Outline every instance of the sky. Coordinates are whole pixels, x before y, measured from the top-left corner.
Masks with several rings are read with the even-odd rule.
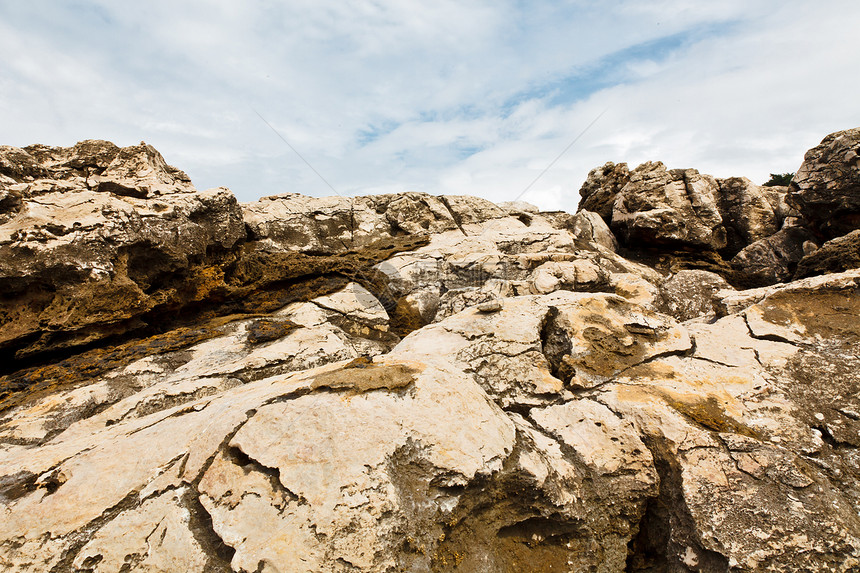
[[[198,189],[228,186],[242,202],[280,193],[347,196],[405,191],[478,195],[497,202],[521,199],[547,209],[575,210],[588,171],[609,161],[631,165],[660,159],[670,168],[695,168],[718,177],[745,176],[760,184],[772,173],[796,172],[806,151],[832,132],[860,126],[860,3],[855,0],[590,1],[570,0],[364,0],[208,1],[150,0],[145,2],[0,0],[0,144],[22,147],[34,143],[68,146],[85,139],[107,139],[124,146],[144,141],[156,147],[169,163],[187,172]]]

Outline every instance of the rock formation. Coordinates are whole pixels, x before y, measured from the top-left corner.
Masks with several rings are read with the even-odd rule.
[[[240,205],[226,188],[199,192],[151,146],[119,147],[89,140],[68,148],[0,148],[0,560],[3,571],[471,572],[620,571],[857,571],[860,565],[860,266],[857,255],[855,157],[845,151],[860,129],[829,137],[809,155],[790,188],[764,189],[741,177],[723,180],[650,162],[631,171],[622,163],[593,171],[583,189],[584,203],[599,212],[553,213],[523,203],[495,204],[479,198],[408,193],[365,197],[313,198],[291,193]],[[839,204],[837,222],[820,216],[827,200]]]
[[[812,229],[831,239],[860,228],[860,159],[860,128],[830,134],[817,146],[806,153],[804,161],[792,180],[787,201],[798,210]]]

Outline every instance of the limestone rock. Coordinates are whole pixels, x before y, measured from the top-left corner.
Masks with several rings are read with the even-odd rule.
[[[520,200],[514,201],[500,202],[497,204],[499,208],[505,210],[510,214],[515,216],[519,214],[526,213],[536,214],[540,212],[540,209],[536,206],[530,203]]]
[[[788,186],[769,186],[760,188],[760,189],[771,206],[776,217],[777,223],[781,227],[787,218],[792,217],[796,218],[800,217],[800,213],[795,210],[787,201],[788,192],[789,190]]]
[[[583,240],[597,244],[611,251],[617,251],[618,247],[618,243],[605,221],[596,213],[585,210],[581,210],[576,213],[571,224],[571,228],[574,238]]]
[[[856,571],[860,565],[860,397],[860,268],[739,292],[714,273],[672,267],[684,257],[720,266],[715,239],[721,224],[754,237],[771,217],[782,229],[752,245],[794,237],[800,251],[811,251],[810,232],[782,206],[782,193],[647,164],[615,196],[622,204],[650,184],[667,212],[636,211],[638,218],[692,223],[648,244],[653,259],[628,243],[621,253],[640,253],[636,263],[607,248],[596,214],[571,215],[459,196],[434,197],[419,193],[343,199],[282,195],[239,207],[227,191],[191,192],[176,169],[164,167],[141,145],[127,151],[97,140],[69,148],[0,148],[0,231],[8,233],[0,259],[7,313],[33,308],[43,282],[79,294],[28,321],[0,314],[9,357],[42,336],[46,354],[29,353],[28,364],[4,359],[0,373],[0,569],[12,571],[295,571],[299,572],[592,571]],[[94,289],[101,281],[142,292],[139,308]],[[672,258],[670,277],[642,263]],[[820,256],[851,244],[850,235],[825,245]],[[99,188],[107,175],[135,193]],[[716,205],[723,222],[709,229],[704,222]],[[716,185],[733,187],[720,203]],[[127,311],[125,323],[109,313]]]
[[[619,192],[613,205],[611,227],[624,245],[636,248],[653,245],[686,246],[718,250],[726,246],[726,233],[718,205],[720,189],[716,180],[693,169],[681,170],[667,170],[663,164],[649,162],[639,166],[630,173],[630,180]]]
[[[447,195],[445,196],[440,196],[440,200],[445,204],[454,219],[460,227],[466,227],[475,224],[481,224],[493,219],[498,219],[507,216],[508,212],[491,202],[487,200],[476,197],[457,195]]]
[[[765,188],[753,184],[749,179],[741,177],[717,180],[720,188],[719,207],[727,235],[726,249],[732,256],[748,245],[776,233],[780,228],[782,221],[770,200],[780,201],[778,196],[769,200]]]
[[[820,248],[808,253],[798,262],[795,274],[796,279],[817,275],[844,271],[860,267],[860,228],[838,238],[833,239],[822,244]]]
[[[598,290],[602,285],[605,289],[608,282],[608,274],[592,261],[587,259],[579,259],[571,261],[548,262],[535,269],[530,278],[531,290],[533,294],[546,294],[559,290]]]
[[[39,183],[39,179],[68,181],[83,188],[141,199],[160,195],[184,192],[194,192],[195,188],[186,174],[180,170],[168,164],[157,150],[143,141],[139,145],[120,148],[110,142],[98,140],[86,140],[67,148],[36,145],[20,150],[30,155],[33,161],[17,159],[18,164],[23,167],[18,174],[17,180],[32,182],[28,189],[29,194],[38,194],[46,187]]]
[[[807,151],[803,163],[791,181],[787,201],[798,210],[812,229],[829,239],[837,237],[860,228],[860,127],[830,134],[819,145]]]
[[[802,227],[786,227],[770,236],[750,244],[738,253],[731,261],[731,265],[745,275],[750,283],[765,284],[772,284],[789,280],[794,274],[798,264],[811,250],[815,248],[814,237],[808,230]]]
[[[252,237],[267,249],[277,251],[299,251],[307,253],[330,254],[368,246],[381,240],[405,233],[419,235],[456,229],[458,224],[447,205],[441,198],[421,193],[409,193],[363,197],[329,197],[317,198],[294,193],[267,197],[243,205],[244,217]],[[502,211],[487,201],[476,198],[462,198],[460,208],[466,213],[472,203],[480,205],[477,209],[487,209],[488,203],[498,214]]]
[[[70,346],[82,344],[129,329],[136,317],[172,299],[201,296],[205,293],[181,293],[181,285],[197,262],[208,258],[211,254],[232,248],[245,234],[237,201],[226,188],[194,193],[180,192],[143,198],[91,190],[58,180],[52,183],[44,179],[24,186],[21,210],[0,226],[0,283],[4,292],[0,313],[3,330],[0,347],[14,347],[29,339],[27,354],[53,346]],[[142,195],[153,189],[139,179],[153,175],[141,167],[137,181]],[[37,184],[51,187],[32,198],[30,187]],[[148,148],[140,152],[148,158]]]
[[[626,163],[618,163],[608,162],[601,167],[592,169],[589,173],[579,192],[581,197],[578,210],[586,210],[599,214],[607,224],[611,222],[613,207],[616,197],[630,179],[630,172]]]
[[[735,290],[719,275],[705,271],[691,270],[685,270],[677,273],[662,282],[660,286],[661,300],[660,310],[680,321],[685,321],[703,317],[715,316],[717,312],[717,300],[715,294],[720,293],[724,298],[728,291]]]

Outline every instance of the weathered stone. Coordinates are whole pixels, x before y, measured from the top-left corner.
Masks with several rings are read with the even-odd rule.
[[[612,162],[608,162],[601,167],[592,169],[589,173],[579,192],[581,198],[577,210],[585,210],[598,213],[608,225],[611,221],[613,208],[616,197],[630,179],[630,172],[626,163],[615,164]]]
[[[745,276],[748,284],[768,285],[789,280],[794,274],[799,262],[811,249],[815,247],[813,235],[806,229],[802,227],[786,227],[774,234],[751,244],[739,252],[731,261],[731,265]]]
[[[39,272],[70,290],[109,280],[117,295],[137,289],[165,306],[160,314],[127,305],[129,316],[154,321],[144,337],[95,338],[91,348],[0,376],[0,562],[9,571],[300,571],[315,572],[464,571],[853,571],[860,567],[860,400],[860,268],[753,290],[735,291],[713,273],[675,268],[681,262],[720,265],[713,246],[653,243],[639,261],[666,259],[671,278],[612,252],[575,224],[597,220],[584,211],[574,216],[468,198],[411,194],[345,199],[282,196],[245,207],[251,238],[229,239],[228,226],[205,212],[187,219],[212,231],[203,253],[190,255],[168,239],[174,283],[142,262],[132,271],[115,244],[140,240],[138,220],[164,235],[203,194],[182,191],[180,174],[171,193],[148,149],[137,145],[116,165],[124,150],[97,140],[68,148],[0,149],[0,210],[23,234],[42,259],[2,259],[0,267],[23,286],[11,293],[9,308],[29,294],[30,272],[56,254],[57,241],[80,232],[41,227],[48,204],[81,196],[129,217],[105,221],[105,213],[69,202],[83,225],[104,231],[101,258],[113,267],[103,275]],[[129,300],[108,301],[97,293],[51,310],[57,325],[83,311],[106,317]],[[91,190],[112,164],[116,175],[148,198]],[[761,205],[752,186],[737,179],[738,204]],[[679,181],[710,189],[707,177],[679,171]],[[780,197],[761,190],[779,222]],[[805,232],[788,216],[782,234]],[[755,216],[738,224],[753,232]]]
[[[763,186],[760,189],[771,206],[776,217],[777,225],[781,227],[786,219],[790,217],[799,218],[801,214],[788,204],[787,199],[789,187],[785,186]]]
[[[680,321],[685,321],[703,317],[714,316],[717,311],[715,295],[719,292],[726,297],[727,291],[734,290],[721,276],[706,271],[690,270],[683,270],[663,281],[660,286],[661,299],[660,310]]]
[[[540,209],[536,206],[530,203],[519,200],[517,201],[511,201],[501,202],[497,204],[499,208],[506,210],[510,214],[516,216],[520,214],[535,214],[540,212]]]
[[[175,570],[205,572],[210,560],[192,532],[191,513],[188,508],[189,501],[183,498],[195,495],[188,487],[181,487],[145,501],[137,508],[127,510],[98,530],[91,540],[79,551],[72,564],[77,569],[98,572],[114,572],[122,569],[164,571]]]
[[[766,188],[760,187],[743,176],[718,180],[720,192],[719,197],[719,208],[727,235],[727,243],[725,248],[729,255],[734,255],[750,244],[778,232],[782,222],[766,194]]]
[[[571,232],[575,238],[595,243],[611,251],[616,251],[618,248],[618,242],[603,219],[596,213],[585,210],[580,210],[575,215],[571,225]]]
[[[508,212],[491,202],[487,200],[472,196],[454,195],[446,195],[438,197],[446,206],[454,219],[460,227],[464,227],[475,224],[481,224],[491,220],[506,217]]]
[[[841,272],[860,267],[860,228],[845,235],[826,242],[817,249],[808,253],[798,262],[794,278],[799,279],[816,275]]]
[[[213,253],[231,248],[245,236],[240,212],[234,196],[225,188],[196,193],[178,193],[147,199],[128,198],[84,189],[60,190],[41,194],[36,201],[26,201],[18,214],[0,227],[0,281],[5,295],[0,303],[0,321],[3,325],[0,347],[30,346],[19,351],[27,354],[51,348],[85,344],[134,327],[133,318],[170,301],[202,299],[224,273],[218,268],[203,269],[196,261],[205,260]],[[200,273],[194,286],[180,284]]]
[[[655,245],[696,247],[717,250],[726,247],[726,233],[718,207],[719,195],[719,185],[713,177],[702,175],[693,169],[682,169],[667,170],[663,164],[647,162],[639,166],[630,173],[630,180],[619,192],[613,205],[611,227],[624,245],[635,248]]]
[[[860,228],[860,127],[830,134],[818,145],[807,152],[803,162],[789,185],[788,203],[797,209],[811,228],[828,239],[837,237]]]

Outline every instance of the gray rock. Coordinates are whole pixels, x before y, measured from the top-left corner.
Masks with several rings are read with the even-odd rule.
[[[803,163],[791,181],[787,201],[799,211],[809,226],[829,239],[837,237],[860,228],[860,127],[830,134],[819,145],[807,151]]]
[[[772,235],[755,242],[746,247],[731,260],[731,265],[737,270],[744,274],[750,285],[765,285],[788,281],[793,276],[799,262],[814,246],[814,237],[812,233],[803,227],[786,227]]]
[[[612,162],[608,162],[602,166],[591,170],[579,191],[581,198],[577,210],[587,210],[599,214],[608,225],[611,221],[613,205],[618,194],[630,179],[630,172],[626,163],[616,164]]]
[[[726,233],[718,207],[719,195],[719,185],[713,177],[699,174],[697,170],[667,170],[663,164],[649,162],[639,166],[631,172],[629,181],[618,194],[613,206],[611,227],[623,245],[633,248],[640,248],[648,246],[691,247],[718,250],[726,247]]]
[[[798,263],[794,278],[799,279],[811,276],[830,273],[841,272],[860,267],[860,228],[845,235],[826,242],[819,248],[805,255]]]
[[[770,200],[776,201],[779,206],[779,197],[775,191],[771,191],[771,200],[768,199],[767,188],[761,187],[742,177],[717,180],[720,187],[719,206],[727,236],[726,249],[730,255],[736,254],[745,247],[758,240],[763,239],[777,232],[780,228],[782,222]]]

